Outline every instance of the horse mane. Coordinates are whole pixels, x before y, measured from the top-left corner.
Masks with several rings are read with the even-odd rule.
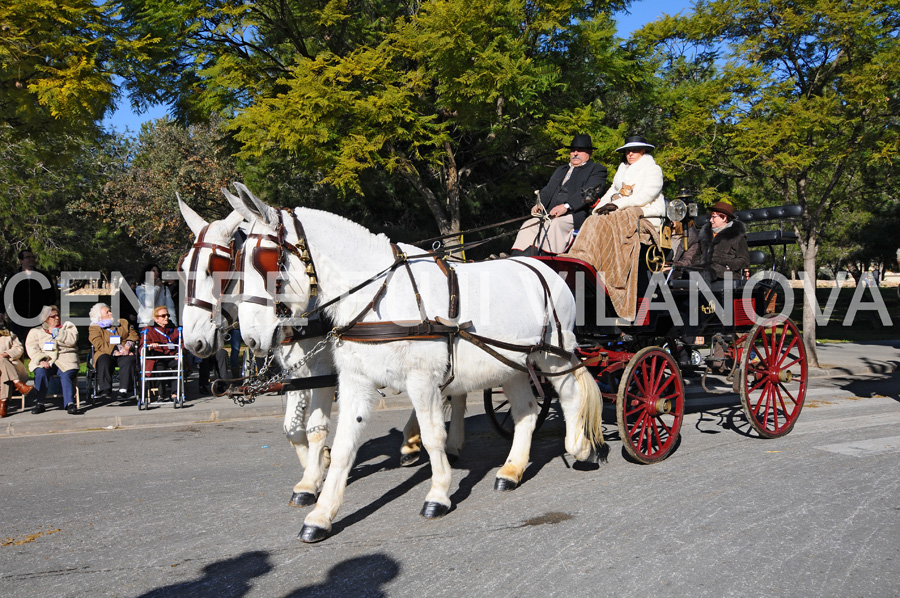
[[[375,234],[365,227],[342,216],[333,213],[311,208],[297,207],[294,212],[303,225],[305,231],[310,238],[310,245],[314,246],[319,243],[326,243],[334,249],[339,249],[342,257],[347,257],[353,263],[359,262],[360,256],[370,256],[375,257],[381,254],[391,257],[390,240],[385,234]],[[340,239],[342,243],[334,243],[334,239]],[[328,238],[319,238],[323,235]]]

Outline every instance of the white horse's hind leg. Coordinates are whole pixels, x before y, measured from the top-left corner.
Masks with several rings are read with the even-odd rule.
[[[293,487],[293,492],[289,505],[297,507],[307,506],[314,504],[322,484],[328,464],[329,456],[325,444],[330,425],[330,417],[334,394],[334,387],[314,389],[309,391],[292,391],[288,393],[288,412],[292,411],[290,407],[292,400],[299,402],[305,399],[309,402],[304,411],[309,414],[298,430],[292,419],[293,427],[290,432],[287,427],[287,416],[285,430],[289,440],[293,443],[302,462],[305,461],[303,478]],[[299,395],[299,398],[292,398],[292,395]],[[301,442],[295,443],[295,437]]]
[[[449,398],[450,406],[450,422],[446,445],[446,449],[448,460],[452,464],[458,461],[464,443],[465,431],[465,410],[467,394],[453,395]]]
[[[509,491],[515,489],[521,480],[530,457],[530,450],[533,432],[535,427],[539,410],[526,374],[514,376],[503,385],[504,392],[510,403],[510,409],[514,422],[514,433],[512,446],[506,461],[496,476],[494,489],[500,491]]]
[[[404,438],[400,451],[401,452],[400,465],[406,467],[414,465],[419,462],[421,455],[421,433],[415,410],[413,410],[410,415],[403,432]]]
[[[378,396],[375,388],[369,382],[346,375],[341,375],[339,385],[341,390],[338,422],[331,452],[331,462],[320,494],[315,507],[306,517],[299,538],[305,542],[315,542],[325,539],[332,529],[332,523],[343,502],[348,476],[360,444],[364,428],[367,423]]]

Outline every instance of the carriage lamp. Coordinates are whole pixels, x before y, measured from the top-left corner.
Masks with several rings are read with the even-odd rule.
[[[684,219],[687,214],[687,205],[681,199],[676,199],[668,202],[667,211],[667,216],[670,221],[675,222],[679,222]]]

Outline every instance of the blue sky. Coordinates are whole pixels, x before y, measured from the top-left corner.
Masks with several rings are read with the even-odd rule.
[[[690,10],[691,6],[691,0],[636,0],[632,5],[630,14],[621,14],[617,19],[620,37],[626,37],[633,31],[665,14],[673,15]],[[132,133],[138,133],[143,122],[155,120],[165,115],[167,111],[167,106],[155,106],[148,111],[140,115],[133,113],[126,99],[122,99],[118,110],[104,120],[104,126],[124,132],[126,128]]]

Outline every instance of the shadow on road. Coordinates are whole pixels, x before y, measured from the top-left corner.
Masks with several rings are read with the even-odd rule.
[[[196,596],[237,597],[245,595],[251,588],[251,580],[270,572],[273,568],[269,561],[269,553],[262,551],[253,551],[231,558],[212,563],[204,567],[202,578],[161,587],[141,595],[141,598],[160,598],[190,596]]]
[[[396,578],[400,571],[400,566],[394,559],[382,554],[374,554],[345,560],[337,564],[329,570],[328,578],[324,583],[297,589],[285,598],[344,597],[377,598],[389,595],[382,588],[385,584]]]

